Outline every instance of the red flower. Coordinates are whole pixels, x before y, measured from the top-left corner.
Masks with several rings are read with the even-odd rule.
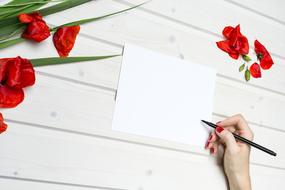
[[[256,53],[258,58],[260,61],[260,65],[262,69],[267,70],[271,68],[271,67],[274,63],[269,53],[265,47],[257,40],[256,39],[254,43],[255,51]]]
[[[33,40],[37,42],[40,42],[44,40],[50,36],[50,29],[42,18],[40,14],[36,12],[37,13],[25,14],[20,14],[18,17],[18,18],[21,23],[25,23],[28,24],[27,27],[23,33],[22,36],[24,38]]]
[[[67,57],[72,49],[74,45],[76,38],[76,37],[80,30],[80,26],[65,26],[67,27],[62,27],[58,29],[55,33],[53,37],[53,41],[54,45],[57,50],[57,51],[61,58],[62,57]]]
[[[250,71],[251,75],[255,78],[261,78],[261,70],[259,64],[255,63],[253,63],[250,67]]]
[[[0,113],[0,134],[6,131],[7,127],[7,124],[4,123],[4,119],[3,118],[2,113]]]
[[[24,59],[18,56],[19,57],[13,58],[6,58],[0,59],[0,108],[9,108],[17,106],[17,105],[23,101],[24,97],[24,93],[22,89],[22,88],[33,85],[35,82],[35,75],[33,67],[31,63],[28,59]]]
[[[223,33],[224,37],[226,37],[226,40],[222,41],[216,42],[217,46],[222,50],[228,53],[229,55],[230,56],[235,59],[238,59],[239,55],[244,55],[248,54],[249,50],[249,47],[248,40],[245,36],[241,34],[240,29],[240,25],[237,25],[235,28],[231,26],[228,26],[224,28]]]
[[[18,20],[19,19],[21,23],[30,23],[35,21],[39,21],[42,20],[42,16],[37,12],[33,12],[35,13],[25,14],[21,14],[18,16]]]

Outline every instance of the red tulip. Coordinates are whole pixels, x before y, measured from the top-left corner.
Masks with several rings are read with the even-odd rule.
[[[37,12],[33,12],[35,13],[25,14],[21,14],[18,16],[18,20],[19,19],[21,23],[30,23],[35,21],[39,21],[42,20],[42,16]]]
[[[230,56],[235,59],[238,59],[239,55],[244,55],[248,54],[249,50],[249,47],[248,40],[245,36],[241,34],[240,29],[240,25],[237,25],[235,28],[231,26],[224,27],[223,34],[226,39],[227,40],[216,42],[217,46],[222,50],[228,53],[229,55]]]
[[[33,67],[31,63],[28,59],[24,59],[18,56],[19,57],[13,58],[6,58],[0,59],[0,108],[8,108],[15,107],[24,100],[24,93],[22,88],[29,86],[32,86],[35,82],[35,75]]]
[[[76,37],[80,30],[80,26],[65,26],[67,27],[62,27],[58,29],[55,33],[53,37],[53,41],[54,45],[57,50],[57,51],[61,58],[62,57],[67,57],[72,49],[75,43]]]
[[[255,78],[261,78],[261,70],[259,64],[255,63],[253,63],[250,67],[250,74]]]
[[[0,113],[0,134],[6,131],[7,127],[7,124],[4,123],[4,119],[3,118],[2,113]]]
[[[260,65],[262,69],[267,70],[271,68],[271,67],[274,63],[269,53],[265,47],[257,40],[256,39],[254,43],[255,51],[256,53],[258,58],[260,61]]]
[[[25,23],[28,25],[22,34],[22,37],[28,39],[38,42],[40,42],[44,40],[50,36],[50,29],[42,18],[40,14],[36,12],[37,13],[25,14],[20,14],[18,17],[18,18],[21,23]]]

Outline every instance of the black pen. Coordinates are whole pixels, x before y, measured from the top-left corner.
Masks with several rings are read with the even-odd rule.
[[[275,152],[262,146],[251,141],[247,139],[236,134],[232,133],[235,138],[236,139],[248,144],[249,145],[250,145],[269,154],[274,156],[278,155]],[[216,129],[217,125],[214,124],[210,122],[204,120],[200,120],[204,123],[215,129]]]

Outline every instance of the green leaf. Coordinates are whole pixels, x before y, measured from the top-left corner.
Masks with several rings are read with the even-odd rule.
[[[59,12],[76,6],[92,1],[93,0],[65,0],[65,1],[49,7],[41,9],[39,11],[42,16],[44,16]],[[0,19],[0,28],[10,25],[17,24],[19,24],[19,22],[16,15],[12,17],[6,18],[4,19]]]
[[[243,60],[247,62],[251,61],[251,58],[247,55],[242,55]]]
[[[2,41],[11,37],[15,35],[16,34],[20,34],[23,29],[25,26],[25,25],[19,22],[17,18],[18,17],[10,17],[12,18],[4,19],[0,19],[0,29],[1,27],[0,33],[0,37],[2,40]],[[93,0],[65,0],[64,2],[56,4],[57,5],[52,6],[39,10],[39,11],[43,16],[51,14],[71,8],[88,2]],[[24,1],[25,3],[25,0],[21,0]],[[14,31],[18,30],[17,31],[17,32]],[[0,48],[1,50],[1,46]]]
[[[0,42],[0,49],[3,49],[16,44],[26,41],[25,40],[24,38],[15,38],[17,39],[7,40],[9,41]]]
[[[239,72],[243,71],[245,67],[245,64],[242,64],[239,68]]]
[[[142,4],[137,5],[130,8],[126,9],[113,13],[105,15],[98,17],[97,17],[86,19],[81,20],[73,22],[67,23],[63,25],[58,26],[51,29],[51,32],[53,32],[57,30],[59,28],[65,26],[72,26],[76,25],[83,24],[94,21],[97,21],[105,18],[108,17],[121,13],[125,12],[138,7],[146,3],[142,3]],[[0,42],[0,49],[3,49],[16,44],[25,41],[23,40],[18,40],[24,38],[18,38],[16,39],[11,40],[12,41],[10,44],[10,40],[5,41],[4,42]]]
[[[144,4],[146,3],[141,3],[141,4],[125,9],[120,11],[105,15],[97,17],[85,19],[80,20],[64,24],[56,27],[51,30],[54,31],[61,27],[66,26],[71,26],[80,25],[91,22],[99,20],[112,16],[131,10],[143,5]]]
[[[249,72],[248,68],[246,68],[245,75],[245,80],[248,81],[250,80],[250,70]]]
[[[82,62],[86,61],[99,60],[106,59],[114,57],[121,56],[121,54],[116,54],[118,55],[99,56],[80,57],[68,57],[64,58],[56,57],[47,58],[31,59],[30,60],[33,66],[36,67],[51,65],[67,64],[69,63]]]
[[[48,1],[48,2],[52,2],[53,0],[44,0],[32,1],[26,2],[26,0],[24,1],[21,3],[22,2],[13,3],[15,4],[10,3],[0,6],[0,10],[3,8],[10,8],[21,7],[26,5],[39,4],[44,4]],[[12,0],[11,2],[13,2]]]
[[[27,3],[26,1],[20,0],[16,0],[18,1],[13,1],[9,4],[3,5],[5,6],[0,7],[0,18],[2,19],[7,18],[14,17],[20,14],[21,13],[26,13],[31,12],[38,9],[39,8],[48,3],[52,1],[50,0],[42,0],[34,1]]]
[[[0,33],[0,42],[4,40],[6,40],[16,35],[17,34],[21,34],[24,30],[25,28],[26,27],[21,25],[20,27],[17,23],[16,25],[12,25],[5,27],[1,28]]]
[[[13,0],[15,1],[10,1],[12,2],[3,6],[18,6],[20,7],[16,7],[2,8],[0,6],[0,28],[1,28],[0,32],[0,36],[1,40],[7,39],[17,34],[21,33],[22,29],[20,29],[25,27],[25,25],[20,23],[17,18],[17,16],[21,13],[33,12],[33,11],[46,4],[51,1],[53,0],[42,0],[34,1],[27,3],[27,1],[25,0]],[[24,6],[19,6],[24,4],[24,3],[28,4]],[[6,12],[3,12],[2,9],[6,9]],[[10,18],[4,18],[8,16]],[[14,31],[18,30],[17,31],[17,32]],[[36,4],[31,4],[34,3]],[[5,22],[8,21],[10,22]]]

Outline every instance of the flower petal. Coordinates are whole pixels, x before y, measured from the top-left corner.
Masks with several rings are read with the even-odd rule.
[[[36,21],[29,23],[27,27],[24,32],[23,31],[22,37],[28,39],[38,42],[40,42],[44,40],[50,36],[50,30],[49,28],[44,21]]]
[[[24,13],[19,15],[18,18],[21,23],[30,23],[35,21],[42,20],[42,16],[37,12],[33,12],[35,13],[26,14]]]
[[[260,55],[269,54],[265,47],[257,40],[255,40],[254,45],[255,49],[254,49],[257,55],[258,54],[262,54]]]
[[[226,26],[223,30],[222,34],[223,32],[223,34],[226,38],[230,38],[230,36],[232,32],[234,29],[234,27],[230,26]]]
[[[12,58],[4,58],[0,59],[0,83],[5,80],[6,80],[7,73],[7,69],[9,64],[8,64],[11,59],[14,59]]]
[[[22,59],[22,70],[21,83],[20,87],[22,88],[26,88],[25,87],[34,85],[35,81],[35,73],[32,63],[27,59]]]
[[[267,70],[271,68],[271,67],[274,63],[270,55],[271,54],[268,54],[264,56],[263,57],[260,61],[260,65],[262,69]]]
[[[0,86],[0,108],[11,108],[15,107],[19,104],[24,100],[24,93],[22,89],[16,89],[6,86]]]
[[[238,59],[239,55],[239,53],[235,51],[235,50],[231,48],[229,44],[229,40],[224,40],[226,41],[222,41],[216,42],[217,46],[222,50],[226,52],[234,59]]]
[[[53,37],[53,41],[54,45],[57,50],[57,51],[61,58],[62,57],[67,57],[72,49],[74,45],[77,35],[78,34],[80,30],[80,26],[69,26],[65,27],[62,27],[58,29],[55,33]]]
[[[0,134],[6,131],[7,127],[7,124],[4,123],[4,119],[2,113],[0,113]]]
[[[262,69],[267,70],[271,68],[271,67],[274,63],[269,52],[267,50],[258,40],[255,40],[254,44],[256,55],[257,53],[257,56],[260,60],[260,65]]]
[[[239,53],[243,55],[247,55],[249,52],[249,45],[248,40],[245,36],[241,35],[240,38],[240,40],[241,44],[242,44],[240,48]]]
[[[33,85],[35,82],[35,75],[33,67],[31,63],[28,59],[24,59],[18,56],[19,57],[14,58],[14,60],[10,61],[8,71],[7,82],[6,80],[7,85],[13,88],[21,89],[22,88]]]
[[[253,63],[250,67],[250,74],[255,78],[261,78],[261,70],[259,64],[255,63]]]

